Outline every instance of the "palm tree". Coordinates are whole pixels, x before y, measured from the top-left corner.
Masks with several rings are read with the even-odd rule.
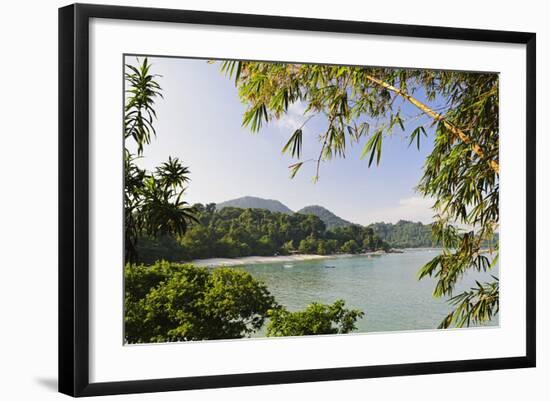
[[[127,262],[135,262],[138,258],[137,244],[139,237],[147,236],[157,238],[163,235],[184,235],[191,222],[197,222],[194,209],[182,199],[186,189],[186,184],[190,182],[190,170],[176,158],[169,157],[168,161],[156,168],[154,173],[150,173],[138,167],[135,161],[143,154],[144,145],[150,143],[152,136],[156,135],[153,123],[156,118],[154,107],[155,98],[162,97],[161,88],[150,71],[151,66],[146,57],[139,66],[125,65],[129,71],[125,75],[128,97],[125,108],[125,141],[134,140],[137,146],[138,157],[134,155],[125,147],[125,258]]]

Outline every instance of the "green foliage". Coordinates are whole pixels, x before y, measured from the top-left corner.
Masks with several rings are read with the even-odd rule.
[[[418,127],[414,129],[411,133],[409,143],[409,147],[416,139],[416,144],[417,150],[421,150],[420,149],[421,132],[427,138],[427,134],[425,128],[422,126],[418,126]]]
[[[438,244],[432,239],[432,229],[431,225],[425,225],[419,222],[413,222],[401,220],[394,224],[390,223],[375,223],[368,226],[373,229],[375,234],[395,248],[406,248],[429,247],[434,246]]]
[[[352,223],[341,218],[336,215],[325,208],[321,206],[315,205],[310,205],[312,206],[307,206],[297,211],[297,213],[306,214],[312,214],[320,218],[324,222],[328,229],[333,229],[339,227],[344,227],[352,225]]]
[[[243,125],[258,132],[263,125],[281,117],[294,102],[305,103],[306,124],[313,115],[321,115],[326,121],[326,128],[320,133],[318,155],[315,160],[299,160],[304,150],[299,135],[292,135],[285,148],[301,150],[291,153],[298,160],[290,166],[293,178],[307,161],[313,161],[316,166],[314,180],[319,178],[320,163],[335,156],[345,157],[346,147],[365,140],[362,157],[368,157],[368,166],[381,161],[383,138],[399,130],[420,148],[420,138],[427,133],[425,127],[435,127],[434,148],[426,160],[423,175],[418,190],[421,194],[434,199],[435,223],[432,228],[435,243],[443,245],[445,256],[429,263],[429,274],[437,277],[438,281],[434,296],[452,295],[456,283],[467,269],[480,269],[479,255],[484,242],[493,241],[499,222],[499,74],[395,68],[228,61],[222,67],[229,76],[234,76],[240,98],[248,107],[243,116]],[[407,124],[400,115],[400,107],[405,101],[419,109],[419,115],[413,117],[415,123]],[[498,284],[494,283],[497,293],[488,307],[495,313],[498,307]],[[433,105],[425,104],[412,96],[419,92]],[[458,230],[455,225],[472,228],[468,230]],[[481,299],[482,291],[478,289],[479,296],[470,299]],[[483,314],[482,318],[494,316]],[[302,129],[305,123],[295,129]]]
[[[369,139],[366,143],[361,154],[361,158],[364,158],[370,152],[369,160],[368,164],[369,168],[372,164],[375,154],[376,156],[376,164],[378,165],[380,162],[382,151],[382,140],[383,130],[377,130]]]
[[[390,250],[390,246],[377,235],[376,235],[371,227],[365,227],[357,225],[350,225],[352,226],[338,227],[328,232],[327,233],[327,239],[336,240],[338,241],[338,245],[343,253],[357,253],[363,251]]]
[[[355,322],[364,316],[364,312],[356,309],[346,309],[344,300],[338,300],[331,305],[327,305],[318,303],[313,303],[307,306],[304,311],[291,312],[281,307],[274,309],[269,312],[269,321],[267,327],[267,336],[277,337],[284,336],[296,336],[326,334],[339,334],[348,333],[356,329]]]
[[[300,253],[307,254],[315,254],[317,251],[319,245],[317,240],[314,236],[310,236],[300,241],[298,249]]]
[[[189,222],[194,221],[193,211],[183,199],[190,172],[177,158],[170,158],[151,173],[139,168],[136,163],[137,157],[131,153],[126,146],[129,139],[133,139],[137,147],[137,155],[143,155],[144,145],[150,143],[152,135],[156,135],[153,122],[156,117],[154,106],[155,98],[162,97],[161,88],[150,71],[151,66],[146,57],[139,66],[126,65],[125,81],[128,88],[126,101],[124,122],[125,126],[124,175],[125,185],[124,189],[125,225],[125,260],[132,263],[138,259],[138,251],[137,244],[140,237],[158,238],[169,235],[183,235],[188,228]]]
[[[127,98],[125,108],[125,117],[124,121],[125,129],[125,139],[133,138],[137,145],[138,149],[138,155],[143,154],[143,146],[150,143],[152,135],[157,135],[153,123],[156,118],[156,113],[154,109],[154,102],[156,97],[162,97],[161,88],[154,78],[158,76],[150,74],[151,64],[148,63],[148,59],[146,57],[141,64],[136,67],[127,63],[126,67],[125,78],[127,86],[126,93]]]
[[[357,253],[360,248],[358,244],[354,239],[347,241],[343,244],[341,248],[343,253],[348,253],[352,254]]]
[[[287,254],[297,251],[301,253],[314,254],[356,253],[364,251],[389,250],[389,245],[378,237],[371,228],[354,225],[327,230],[325,225],[316,215],[290,214],[273,212],[263,209],[248,209],[225,207],[218,211],[215,204],[196,204],[192,206],[194,221],[190,223],[184,234],[170,237],[164,236],[157,238],[141,237],[138,244],[139,262],[152,263],[159,259],[178,261],[216,257],[269,256],[280,254]],[[355,246],[343,245],[350,240],[354,242]]]
[[[171,264],[167,262],[158,262],[151,266],[126,264],[125,271],[125,338],[128,343],[141,343],[238,338],[247,336],[256,331],[263,325],[268,311],[276,306],[275,301],[265,286],[253,278],[249,273],[237,269],[221,268],[211,270],[190,265]]]
[[[164,261],[160,261],[150,266],[130,264],[125,265],[125,341],[129,343],[143,343],[242,338],[250,335],[260,329],[268,317],[267,336],[289,336],[348,333],[355,329],[355,322],[364,316],[364,312],[354,309],[346,309],[344,301],[340,300],[331,305],[312,303],[302,311],[290,312],[276,302],[265,286],[245,271],[229,268],[208,269],[182,264],[175,264]]]
[[[438,213],[436,223],[432,226],[434,238],[445,246],[444,254],[426,265],[420,273],[420,277],[428,275],[439,278],[434,291],[435,296],[452,295],[455,284],[468,269],[485,271],[494,267],[488,256],[483,254],[482,247],[493,243],[499,223],[499,181],[498,174],[488,161],[498,161],[499,144],[498,115],[498,78],[474,74],[469,74],[463,78],[462,89],[454,91],[449,97],[450,109],[446,116],[454,125],[471,128],[468,132],[471,138],[475,138],[475,144],[483,150],[485,157],[475,157],[469,143],[456,140],[449,132],[449,127],[441,122],[437,124],[434,149],[426,161],[424,175],[419,186],[421,193],[436,199],[434,208]],[[499,282],[495,279],[490,283],[485,283],[451,298],[450,302],[457,307],[453,314],[453,322],[459,327],[489,320],[499,311]],[[456,222],[473,228],[466,230],[455,229]],[[448,316],[442,323],[440,327],[449,327],[451,321]],[[498,259],[498,242],[494,249]]]
[[[478,324],[489,321],[499,312],[499,282],[498,278],[493,276],[494,281],[490,283],[480,283],[476,281],[476,286],[451,298],[450,303],[456,307],[440,324],[439,328],[447,328],[452,326],[461,327],[472,324]]]
[[[295,251],[293,240],[289,240],[282,245],[280,249],[281,253],[282,254],[286,255],[290,254]]]
[[[125,253],[127,261],[135,261],[138,257],[137,241],[141,237],[157,238],[168,235],[183,235],[186,231],[190,221],[196,221],[192,209],[182,198],[186,188],[182,185],[189,180],[187,175],[190,171],[181,164],[179,160],[170,158],[168,162],[157,168],[154,173],[149,173],[137,166],[132,156],[126,151],[125,158]]]
[[[300,158],[300,154],[302,146],[302,139],[303,133],[302,129],[297,129],[294,133],[290,138],[286,145],[283,147],[282,152],[283,153],[289,152],[292,157]]]

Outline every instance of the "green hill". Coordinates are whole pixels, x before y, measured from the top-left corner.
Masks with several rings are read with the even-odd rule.
[[[226,207],[233,207],[245,209],[264,209],[273,212],[278,212],[292,215],[293,211],[281,202],[276,200],[259,198],[259,197],[246,196],[238,198],[219,203],[216,206],[217,210],[220,210]]]
[[[419,222],[414,222],[405,220],[401,220],[396,223],[385,223],[381,222],[368,225],[366,228],[371,228],[378,237],[395,248],[405,248],[430,247],[435,245],[432,239],[431,232],[431,225],[426,225]],[[217,204],[215,208],[219,211],[230,207],[242,209],[261,209],[276,213],[283,213],[289,215],[295,214],[292,210],[281,202],[277,200],[260,198],[251,196],[245,196]],[[327,230],[350,227],[356,224],[341,218],[333,213],[329,210],[319,205],[310,205],[299,210],[295,213],[306,215],[312,215],[317,217],[324,222]]]
[[[339,227],[346,227],[354,224],[335,215],[335,214],[323,207],[318,205],[310,205],[312,206],[307,206],[299,210],[297,213],[304,214],[309,214],[314,215],[320,218],[324,222],[327,227],[327,229],[331,229]]]
[[[389,243],[393,247],[400,248],[430,247],[435,245],[431,233],[431,225],[426,225],[419,222],[413,222],[404,220],[400,220],[396,223],[375,223],[368,226],[373,229],[375,234],[379,236],[383,240]]]
[[[293,253],[327,255],[343,253],[356,254],[366,251],[388,250],[390,246],[374,234],[371,229],[357,225],[351,225],[328,230],[320,218],[312,214],[271,212],[266,209],[225,207],[217,211],[213,205],[194,204],[196,222],[191,223],[184,235],[176,237],[166,236],[155,238],[142,237],[138,243],[139,263],[153,263],[157,260],[181,261],[197,259],[224,257],[265,256],[281,255]]]

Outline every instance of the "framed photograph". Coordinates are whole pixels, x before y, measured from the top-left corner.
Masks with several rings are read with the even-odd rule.
[[[535,363],[535,34],[531,33],[208,12],[76,4],[59,9],[59,391],[74,396],[85,396],[534,367]]]

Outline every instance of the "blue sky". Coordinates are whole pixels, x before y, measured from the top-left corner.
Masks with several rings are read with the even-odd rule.
[[[293,105],[281,120],[272,122],[255,135],[241,125],[244,106],[240,101],[233,82],[220,73],[219,64],[210,64],[203,60],[172,58],[150,58],[153,73],[161,75],[157,80],[162,88],[164,99],[158,99],[155,104],[158,118],[156,122],[157,137],[144,149],[144,157],[138,162],[143,168],[152,169],[170,156],[178,158],[191,169],[191,181],[187,190],[187,202],[219,202],[247,195],[279,200],[294,210],[313,204],[322,205],[341,217],[356,223],[367,224],[378,221],[393,222],[403,219],[427,223],[431,221],[430,200],[422,198],[414,189],[421,177],[424,160],[432,149],[431,128],[427,128],[429,138],[423,142],[419,152],[414,145],[409,147],[405,132],[410,132],[408,123],[404,134],[401,130],[384,139],[381,165],[369,168],[367,159],[359,159],[365,140],[348,148],[345,159],[338,158],[322,163],[319,182],[311,182],[316,170],[313,163],[305,164],[294,179],[290,179],[288,166],[296,161],[280,152],[294,130],[305,120],[302,103]],[[322,117],[314,117],[306,126],[304,133],[303,159],[315,158],[320,148],[318,137],[326,126]],[[413,105],[402,104],[402,116],[415,116],[420,113]],[[411,120],[410,127],[417,127],[418,121]],[[128,57],[127,61],[135,64],[135,57]]]

